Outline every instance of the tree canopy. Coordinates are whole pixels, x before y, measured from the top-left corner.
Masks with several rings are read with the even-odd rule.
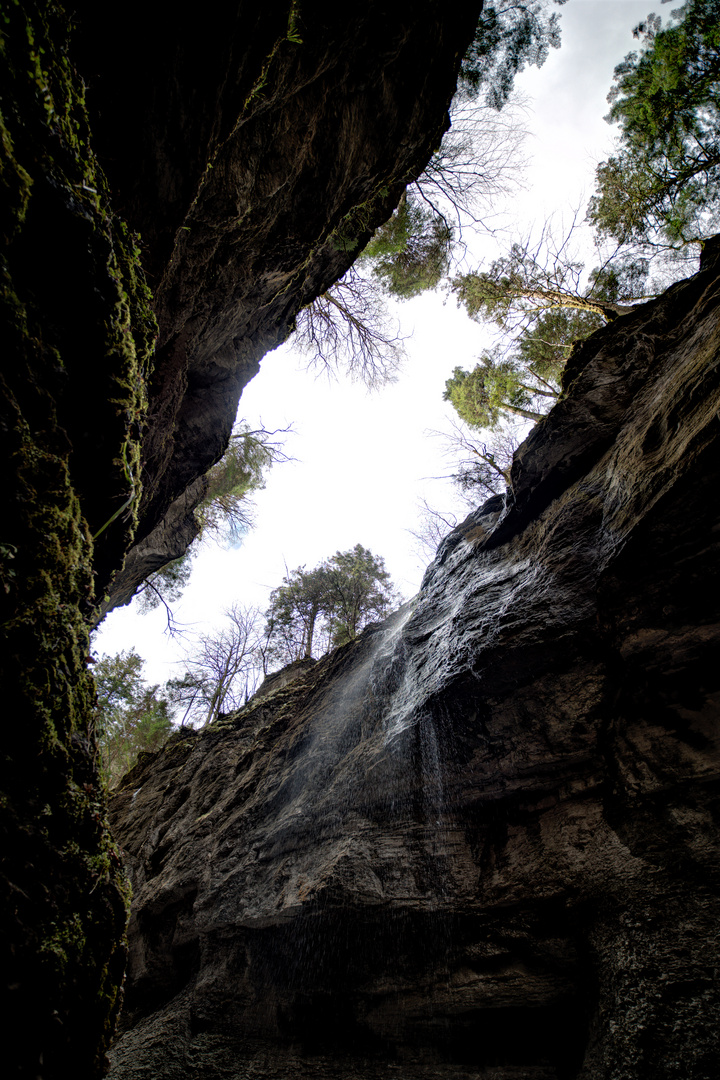
[[[197,550],[197,541],[210,535],[226,538],[236,544],[253,523],[252,494],[265,486],[265,477],[268,470],[274,463],[288,459],[278,436],[286,432],[269,431],[262,427],[253,429],[243,420],[236,425],[225,454],[207,473],[205,494],[194,510],[195,521],[198,528],[196,539],[181,558],[172,561],[158,571],[149,575],[138,590],[140,613],[146,613],[163,604],[168,614],[168,628],[173,629],[171,604],[179,599],[190,580],[193,560]]]
[[[509,102],[515,75],[528,64],[542,66],[551,48],[560,45],[558,15],[551,8],[567,0],[486,0],[474,39],[462,64],[456,96],[451,107],[452,123],[422,174],[410,183],[390,219],[379,227],[348,274],[300,312],[296,321],[296,342],[311,357],[310,364],[332,369],[341,367],[373,388],[391,380],[402,355],[401,343],[387,318],[383,295],[406,300],[436,287],[449,274],[456,249],[462,248],[461,236],[464,223],[482,224],[494,197],[518,184],[519,145],[524,135],[517,112]],[[349,251],[358,241],[342,240]],[[477,100],[485,89],[484,102]]]
[[[550,389],[546,390],[533,385],[528,380],[520,364],[512,357],[503,358],[496,353],[482,353],[479,362],[471,372],[456,366],[451,377],[447,382],[443,399],[451,402],[459,417],[471,427],[494,430],[506,414],[510,413],[528,420],[537,421],[545,414],[536,407],[536,397],[557,398],[557,391]]]
[[[307,368],[321,369],[332,375],[343,368],[352,380],[359,380],[372,390],[394,380],[404,355],[403,342],[388,312],[381,289],[376,281],[359,273],[354,266],[343,277],[298,313],[294,342],[309,358]]]
[[[264,488],[266,472],[278,458],[278,444],[271,441],[274,434],[263,429],[252,429],[243,420],[234,430],[225,454],[206,474],[207,484],[205,495],[195,509],[195,517],[202,533],[227,531],[232,538],[239,538],[251,526],[252,518],[248,497],[254,492]]]
[[[680,246],[701,240],[718,229],[718,182],[720,178],[720,0],[689,0],[672,14],[665,29],[657,15],[652,14],[633,31],[642,43],[640,51],[629,53],[615,71],[615,79],[608,98],[611,107],[606,119],[621,126],[617,153],[597,167],[597,191],[590,204],[589,219],[598,229],[622,243],[638,242]]]
[[[583,285],[584,262],[573,255],[570,246],[574,225],[560,241],[554,241],[549,224],[536,242],[528,238],[512,243],[507,255],[493,261],[487,269],[480,269],[453,277],[451,288],[472,319],[495,323],[503,332],[516,333],[527,329],[547,313],[570,309],[596,316],[587,323],[594,328],[630,310],[631,305],[646,298],[647,259],[618,258],[591,271],[587,285]]]
[[[560,46],[560,29],[558,15],[546,0],[527,0],[523,4],[511,0],[486,0],[471,44],[462,62],[459,81],[460,92],[475,98],[484,89],[487,103],[498,110],[505,105],[511,93],[515,76],[528,64],[540,67],[546,60],[550,49]],[[555,5],[563,5],[567,0],[552,0]]]
[[[492,262],[489,267],[454,277],[450,286],[472,319],[494,324],[502,334],[500,345],[485,351],[472,372],[457,367],[446,384],[444,399],[451,402],[459,417],[471,427],[494,431],[506,419],[516,417],[537,422],[558,396],[564,368],[574,344],[647,297],[648,260],[626,257],[607,262],[586,275],[584,263],[572,254],[571,239],[574,226],[557,242],[548,224],[538,242],[520,241],[513,243],[508,254]]]
[[[380,282],[385,291],[401,299],[406,299],[436,287],[448,271],[452,238],[452,231],[444,217],[421,203],[417,196],[406,192],[392,216],[375,234],[362,253],[361,262],[370,263],[372,273]]]
[[[687,0],[665,26],[653,13],[633,31],[642,44],[616,68],[607,120],[620,126],[617,153],[597,168],[597,189],[588,209],[587,223],[594,226],[598,265],[589,274],[585,259],[573,256],[572,234],[578,222],[556,241],[551,223],[546,224],[538,241],[518,240],[495,262],[451,277],[450,287],[471,318],[495,327],[497,345],[484,351],[471,371],[456,366],[443,395],[453,406],[461,425],[448,439],[462,456],[453,476],[462,491],[475,484],[484,494],[503,485],[509,458],[500,451],[513,424],[539,420],[559,394],[564,367],[575,343],[660,291],[697,257],[697,243],[720,227],[718,196],[720,173],[720,0]],[[489,442],[478,442],[475,432],[492,432]]]
[[[308,658],[351,640],[370,622],[385,617],[398,598],[383,560],[358,543],[353,549],[335,554],[309,571],[303,565],[286,574],[282,585],[272,591],[266,617],[267,654],[270,659],[283,665],[302,658]]]
[[[153,752],[161,748],[173,730],[169,699],[157,685],[149,686],[145,683],[142,672],[144,661],[135,650],[130,649],[113,656],[101,656],[94,666],[94,673],[97,690],[97,704],[95,712],[95,722],[103,769],[108,785],[111,789],[134,764],[139,754],[144,751]]]

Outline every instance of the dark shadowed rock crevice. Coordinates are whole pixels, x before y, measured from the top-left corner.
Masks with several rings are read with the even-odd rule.
[[[428,1076],[521,1080],[713,1080],[718,1056],[718,795],[718,545],[720,294],[717,259],[708,255],[701,273],[602,330],[583,346],[561,401],[517,453],[509,499],[491,499],[443,543],[416,600],[295,680],[201,733],[189,733],[132,772],[113,799],[114,821],[135,885],[126,1009],[111,1076],[333,1077]]]
[[[88,618],[95,611],[95,574],[106,575],[121,562],[136,525],[135,498],[139,490],[141,425],[147,404],[146,386],[156,326],[136,244],[110,205],[105,179],[91,148],[83,91],[69,60],[66,17],[56,7],[31,3],[3,5],[0,41],[0,445],[5,481],[0,542],[0,677],[5,725],[0,763],[0,1009],[4,1026],[3,1067],[8,1076],[64,1076],[70,1063],[78,1076],[100,1076],[118,1009],[125,958],[124,937],[128,899],[122,868],[110,833],[93,727],[94,684],[88,669]]]

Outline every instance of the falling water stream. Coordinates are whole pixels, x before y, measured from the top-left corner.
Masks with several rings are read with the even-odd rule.
[[[379,626],[371,627],[298,687],[266,700],[228,723],[226,780],[210,809],[196,818],[209,842],[201,895],[191,906],[193,931],[204,941],[217,943],[223,962],[209,962],[200,1001],[212,1001],[216,969],[219,1000],[223,1001],[226,941],[238,954],[232,962],[243,975],[236,1008],[252,1030],[263,1029],[312,1054],[315,1047],[382,1046],[391,1060],[395,1047],[413,1047],[413,1031],[420,1031],[430,1053],[452,1061],[454,1038],[468,1039],[464,1009],[469,934],[476,934],[482,948],[484,927],[476,928],[478,866],[466,835],[467,772],[461,772],[467,730],[473,747],[479,745],[477,706],[488,660],[512,630],[520,607],[526,620],[534,603],[538,622],[547,623],[557,593],[539,561],[480,553],[471,543],[460,543],[449,553],[419,595]],[[178,837],[175,857],[181,872],[183,837]],[[224,740],[221,724],[207,738]],[[471,783],[482,773],[474,759]],[[218,757],[208,756],[208,768],[217,768]]]

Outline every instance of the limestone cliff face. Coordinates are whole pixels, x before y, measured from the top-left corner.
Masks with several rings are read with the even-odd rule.
[[[373,228],[391,212],[406,182],[421,172],[442,135],[461,57],[472,35],[481,2],[450,5],[428,0],[401,7],[366,0],[346,3],[225,1],[202,7],[129,2],[110,12],[83,0],[64,10],[51,0],[7,1],[0,12],[0,445],[5,471],[0,558],[0,693],[7,719],[0,759],[0,958],[4,1072],[15,1077],[102,1076],[122,986],[127,893],[107,819],[95,739],[88,631],[116,574],[115,601],[127,600],[138,580],[181,553],[194,534],[192,509],[204,490],[203,472],[223,453],[242,387],[257,370],[260,357],[286,337],[298,310],[342,274]]]
[[[594,335],[573,358],[564,397],[517,453],[511,495],[482,507],[443,543],[416,600],[295,680],[200,734],[187,732],[132,772],[113,799],[112,816],[134,883],[126,1009],[114,1054],[113,1079],[203,1077],[450,1077],[537,1080],[715,1080],[719,1050],[718,737],[718,486],[720,482],[720,264],[710,245],[700,274]]]

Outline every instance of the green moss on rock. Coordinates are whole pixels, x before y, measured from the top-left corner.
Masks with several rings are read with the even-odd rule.
[[[100,1077],[119,1005],[124,965],[128,888],[109,830],[92,720],[95,689],[88,667],[89,645],[87,623],[112,567],[118,565],[134,534],[140,483],[140,442],[146,411],[146,387],[156,329],[135,239],[110,210],[106,183],[91,150],[82,86],[67,53],[68,17],[57,5],[12,1],[0,7],[0,136],[3,152],[0,180],[0,348],[4,359],[0,382],[0,441],[8,477],[0,541],[0,676],[9,717],[0,754],[1,843],[4,857],[0,879],[3,920],[0,953],[5,982],[2,1014],[10,1036],[3,1049],[8,1075]]]

